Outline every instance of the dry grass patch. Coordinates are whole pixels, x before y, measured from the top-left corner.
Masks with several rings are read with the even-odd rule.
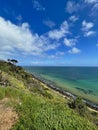
[[[0,100],[0,130],[10,130],[15,123],[16,123],[18,119],[18,115],[15,111],[14,112],[12,107],[7,107],[6,105],[9,101],[9,99],[7,98],[2,99],[4,100]]]

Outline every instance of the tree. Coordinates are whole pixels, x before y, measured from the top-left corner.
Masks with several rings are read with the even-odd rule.
[[[9,62],[11,62],[11,60],[9,59],[6,60]]]
[[[13,59],[11,60],[12,64],[16,65],[18,62],[17,60]]]
[[[13,59],[7,59],[8,62],[13,64],[15,65],[19,62],[17,60]]]

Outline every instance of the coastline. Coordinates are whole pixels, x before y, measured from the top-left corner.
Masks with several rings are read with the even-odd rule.
[[[57,92],[58,92],[64,96],[68,99],[72,99],[75,100],[78,96],[74,94],[73,94],[70,92],[64,90],[60,88],[59,88],[56,86],[52,84],[47,83],[45,80],[43,80],[36,76],[32,74],[32,77],[39,81],[40,82],[44,84],[48,87]],[[89,110],[93,111],[98,112],[98,104],[97,104],[86,99],[81,98],[83,99],[81,100],[85,103]]]

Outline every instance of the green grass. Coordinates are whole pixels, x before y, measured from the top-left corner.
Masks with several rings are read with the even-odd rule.
[[[26,72],[20,67],[13,66],[13,65],[2,61],[1,63],[0,61],[0,82],[4,83],[4,85],[0,84],[0,100],[4,98],[8,98],[9,100],[8,105],[11,105],[18,114],[19,115],[19,119],[16,124],[12,127],[12,130],[98,130],[98,127],[92,122],[97,122],[98,120],[98,115],[94,113],[95,114],[93,117],[91,113],[88,114],[91,114],[86,117],[87,116],[80,116],[78,111],[69,108],[67,101],[64,97],[50,89],[49,90],[46,86],[35,79],[32,79],[32,75]]]
[[[90,122],[86,119],[82,117],[79,116],[79,114],[69,108],[64,101],[64,100],[61,99],[57,100],[57,98],[49,99],[39,95],[33,94],[29,93],[31,92],[26,92],[26,93],[13,88],[0,88],[0,95],[2,92],[2,97],[0,97],[0,99],[3,99],[5,97],[9,98],[11,103],[13,100],[13,104],[12,105],[15,109],[19,115],[19,121],[13,126],[12,130],[97,130],[97,129],[94,124]],[[20,103],[21,101],[21,105]]]
[[[41,98],[34,98],[32,99],[28,97],[27,101],[23,102],[22,106],[19,107],[18,110],[21,111],[22,114],[20,120],[13,129],[14,130],[21,129],[20,127],[22,124],[22,128],[26,130],[26,129],[35,130],[74,130],[72,129],[81,130],[92,130],[96,129],[93,124],[92,124],[88,121],[80,117],[74,112],[67,107],[66,107],[64,103],[57,102],[53,103],[54,102],[45,101]],[[31,100],[32,102],[29,101]],[[27,108],[29,107],[30,109]]]

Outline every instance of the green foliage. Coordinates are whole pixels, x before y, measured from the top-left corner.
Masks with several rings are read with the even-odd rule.
[[[8,59],[7,61],[10,63],[14,64],[15,66],[17,62],[18,64],[18,61],[14,59]]]
[[[43,84],[37,80],[30,74],[24,71],[23,67],[16,66],[10,63],[2,61],[0,61],[0,83],[1,81],[0,88],[0,99],[2,99],[6,97],[10,100],[11,104],[15,109],[19,116],[19,119],[17,123],[13,126],[12,130],[97,130],[98,128],[93,124],[92,120],[97,122],[96,118],[94,116],[96,115],[93,115],[94,118],[90,120],[84,116],[80,116],[84,111],[86,109],[83,103],[80,99],[75,100],[77,101],[72,102],[71,107],[75,109],[74,110],[68,107],[66,99],[65,99],[60,95],[49,89]],[[96,117],[98,117],[97,114]]]
[[[81,130],[94,130],[96,129],[93,124],[83,118],[78,116],[78,114],[77,114],[68,108],[64,103],[65,102],[57,102],[59,101],[54,102],[47,99],[45,99],[42,97],[26,96],[25,99],[26,100],[21,103],[23,104],[17,107],[17,112],[18,112],[20,116],[20,120],[19,121],[13,128],[13,130],[21,130],[21,126],[23,130],[74,130],[72,129]]]
[[[4,98],[5,96],[5,89],[0,86],[0,100]]]
[[[18,66],[16,66],[8,62],[9,63],[2,61],[0,61],[0,85],[2,85],[4,87],[8,86],[16,88],[25,89],[29,89],[32,93],[36,93],[45,96],[43,97],[52,98],[52,95],[47,92],[48,91],[44,89],[43,85],[40,85],[42,84],[38,81],[34,79],[32,75],[26,72],[25,71],[22,67]]]
[[[0,100],[4,98],[15,99],[20,99],[21,101],[21,96],[23,92],[23,91],[18,90],[18,89],[7,87],[0,87]]]
[[[90,122],[86,119],[82,117],[81,117],[76,113],[65,105],[65,101],[64,103],[63,100],[55,100],[54,102],[54,99],[50,100],[49,99],[39,95],[33,95],[30,93],[24,93],[24,92],[17,89],[12,88],[8,87],[1,87],[0,89],[0,93],[2,93],[2,98],[6,97],[12,99],[14,99],[13,106],[16,110],[20,117],[18,122],[13,126],[12,130],[74,130],[72,129],[81,130],[97,130],[97,128]],[[21,101],[21,105],[20,103]]]
[[[69,107],[76,110],[81,116],[87,116],[87,110],[88,112],[86,105],[82,100],[80,97],[77,97],[76,99],[68,103]]]

